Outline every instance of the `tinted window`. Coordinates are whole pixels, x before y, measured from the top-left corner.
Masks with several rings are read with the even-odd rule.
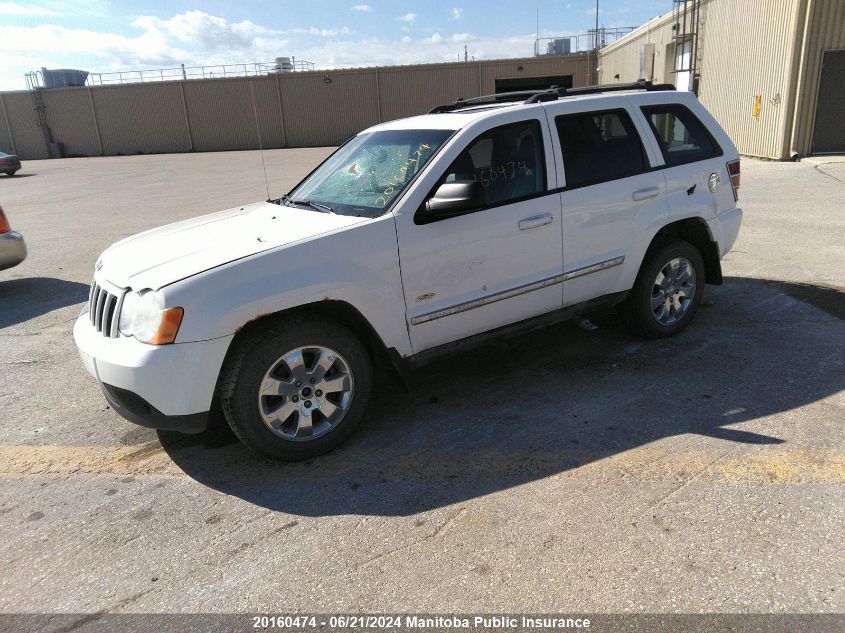
[[[617,179],[640,173],[648,168],[642,144],[630,118],[625,111],[616,110],[561,116],[555,118],[562,150],[567,187],[575,187]]]
[[[721,155],[721,150],[706,130],[703,125],[686,107],[678,105],[663,105],[642,108],[655,133],[667,165],[678,165]]]
[[[485,191],[486,205],[490,206],[525,197],[545,191],[546,187],[542,135],[539,122],[530,121],[494,128],[479,136],[458,156],[446,172],[440,182],[449,182],[459,180],[473,180],[481,182]]]

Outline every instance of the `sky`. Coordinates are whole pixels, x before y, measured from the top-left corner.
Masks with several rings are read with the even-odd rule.
[[[230,63],[269,62],[280,55],[313,61],[320,70],[345,67],[454,61],[463,56],[464,44],[474,59],[532,56],[536,29],[536,12],[539,8],[541,37],[582,33],[595,25],[595,0],[546,1],[488,0],[471,2],[460,0],[433,0],[410,2],[394,0],[339,0],[290,2],[279,0],[207,0],[202,2],[181,0],[147,0],[141,3],[116,0],[0,0],[0,90],[25,89],[24,73],[42,68],[75,68],[96,72],[104,72]],[[600,24],[607,27],[636,26],[671,9],[672,0],[600,0]]]

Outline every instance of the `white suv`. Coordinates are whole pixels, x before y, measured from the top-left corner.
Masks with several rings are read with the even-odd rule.
[[[743,215],[737,204],[740,159],[731,140],[692,94],[641,82],[634,85],[500,95],[457,102],[424,115],[377,125],[347,141],[286,196],[169,225],[122,240],[106,250],[97,263],[88,309],[75,323],[74,336],[86,368],[98,379],[111,406],[125,418],[145,426],[194,433],[204,430],[213,414],[221,410],[233,430],[249,448],[274,458],[294,460],[318,455],[340,444],[363,419],[373,384],[373,363],[386,362],[404,373],[436,356],[507,331],[568,318],[601,305],[615,305],[632,331],[651,338],[672,335],[692,320],[706,284],[722,283],[720,259],[734,244]]]

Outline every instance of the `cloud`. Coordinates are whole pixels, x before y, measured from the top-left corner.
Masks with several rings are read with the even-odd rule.
[[[339,28],[320,28],[316,27],[302,28],[295,28],[285,32],[291,33],[315,35],[325,37],[334,37],[339,35],[352,33],[348,27],[344,26]]]
[[[477,59],[529,57],[533,54],[534,32],[506,37],[480,37],[463,33],[446,35],[438,33],[429,37],[418,39],[405,36],[398,39],[368,38],[321,43],[310,47],[299,47],[297,58],[315,61],[318,68],[327,69],[384,65],[454,62],[459,52],[463,56],[463,43],[470,42],[469,54]]]
[[[417,16],[414,12],[409,12],[402,16],[395,18],[400,21],[408,24],[412,23],[416,20]]]
[[[0,25],[0,89],[24,89],[23,73],[43,66],[55,68],[70,67],[102,73],[161,68],[177,68],[181,63],[190,66],[268,62],[280,55],[295,55],[298,60],[310,60],[320,69],[384,65],[453,62],[465,43],[469,43],[470,54],[478,59],[531,56],[535,34],[529,33],[505,37],[482,37],[469,33],[441,29],[436,33],[419,38],[401,30],[413,24],[411,19],[400,20],[393,34],[365,37],[355,34],[347,27],[312,26],[298,28],[291,24],[272,29],[250,21],[233,22],[201,11],[188,11],[167,17],[139,16],[131,23],[135,32],[120,33],[48,24],[25,26]]]
[[[452,8],[451,11],[452,19],[454,20],[458,20],[462,18],[463,14],[463,8]]]
[[[367,4],[356,4],[350,8],[354,11],[369,13],[373,10],[371,6]]]
[[[0,15],[34,16],[51,16],[58,15],[60,14],[56,11],[42,7],[34,6],[27,6],[12,2],[0,2]]]
[[[149,33],[161,33],[164,37],[171,36],[180,42],[194,45],[209,50],[224,48],[244,49],[250,46],[258,35],[277,34],[282,32],[261,27],[248,20],[234,23],[220,17],[197,10],[191,10],[165,20],[152,16],[141,16],[132,22],[133,26],[143,29]]]

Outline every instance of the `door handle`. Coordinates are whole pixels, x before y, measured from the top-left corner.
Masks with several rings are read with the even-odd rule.
[[[518,223],[519,230],[525,230],[549,224],[553,222],[553,218],[552,214],[548,213],[522,219]]]
[[[660,192],[660,188],[656,187],[652,187],[650,188],[644,189],[633,192],[632,196],[634,201],[640,201],[649,199],[658,196]]]

